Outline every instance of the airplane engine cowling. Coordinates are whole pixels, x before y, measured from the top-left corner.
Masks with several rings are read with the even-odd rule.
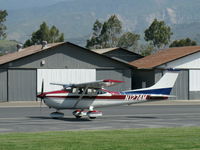
[[[101,111],[93,110],[94,111],[89,111],[87,112],[87,116],[91,118],[95,118],[103,115]]]

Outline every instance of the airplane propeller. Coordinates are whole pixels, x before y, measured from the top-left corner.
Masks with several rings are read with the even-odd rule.
[[[40,111],[41,109],[42,103],[45,95],[44,94],[44,80],[43,78],[41,88],[41,92],[38,96],[37,94],[37,97],[40,98]],[[37,99],[36,101],[38,101]]]

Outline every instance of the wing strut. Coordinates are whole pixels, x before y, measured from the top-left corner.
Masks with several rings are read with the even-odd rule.
[[[77,108],[76,107],[78,104],[82,99],[86,92],[88,88],[89,87],[86,87],[83,92],[80,96],[77,101],[74,105],[73,108]]]

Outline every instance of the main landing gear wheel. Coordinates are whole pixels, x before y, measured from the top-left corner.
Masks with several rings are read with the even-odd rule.
[[[75,116],[77,120],[78,119],[79,119],[83,116]]]
[[[64,117],[64,113],[60,112],[52,112],[50,115],[51,118],[56,119],[60,119]]]
[[[96,119],[96,117],[88,117],[91,119]]]

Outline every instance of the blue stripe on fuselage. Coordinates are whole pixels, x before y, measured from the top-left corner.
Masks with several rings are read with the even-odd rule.
[[[153,89],[147,90],[133,91],[125,91],[120,93],[124,95],[125,93],[126,95],[133,94],[158,94],[169,95],[171,91],[172,88],[164,88],[160,89]]]

